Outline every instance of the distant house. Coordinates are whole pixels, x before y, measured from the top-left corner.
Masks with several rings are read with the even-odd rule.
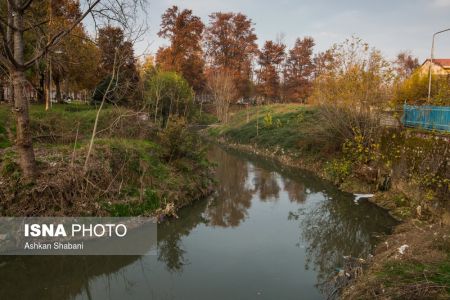
[[[433,59],[431,69],[432,74],[437,75],[443,75],[447,76],[450,75],[450,59]],[[431,61],[432,60],[428,59],[421,65],[420,70],[420,72],[425,75],[428,75],[431,62]]]

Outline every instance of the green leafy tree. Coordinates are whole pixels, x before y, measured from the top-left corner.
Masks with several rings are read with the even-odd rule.
[[[167,127],[170,117],[174,116],[181,117],[188,117],[189,111],[193,101],[194,93],[188,82],[180,75],[174,72],[165,72],[159,71],[147,77],[145,84],[145,97],[147,106],[153,114],[155,122],[162,121],[162,127]]]

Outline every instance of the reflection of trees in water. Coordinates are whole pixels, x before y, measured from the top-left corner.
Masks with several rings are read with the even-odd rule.
[[[203,213],[205,210],[207,202],[206,200],[202,200],[187,208],[181,211],[179,219],[175,219],[167,220],[165,223],[158,225],[158,260],[164,262],[167,268],[171,272],[181,272],[184,265],[189,262],[184,257],[185,251],[182,244],[182,238],[189,235],[189,234],[198,224],[208,222],[203,218]]]
[[[0,282],[2,287],[0,290],[0,299],[70,299],[83,292],[90,298],[90,287],[89,283],[92,278],[103,275],[110,276],[121,276],[120,269],[138,260],[140,256],[21,256],[13,257],[1,257]],[[126,277],[122,279],[126,282]]]
[[[259,196],[262,201],[272,201],[276,202],[279,198],[280,188],[277,181],[277,177],[275,172],[272,172],[262,168],[256,167],[255,166],[254,170],[254,176],[253,183],[254,181],[255,190],[259,192]]]
[[[217,192],[218,196],[210,204],[206,210],[206,216],[209,220],[209,224],[214,226],[229,227],[235,227],[239,225],[241,221],[245,219],[247,215],[247,210],[250,208],[253,191],[247,184],[248,174],[249,176],[248,164],[242,160],[231,155],[216,146],[212,151],[213,160],[218,161],[219,164],[216,170],[216,178],[219,183]]]
[[[286,177],[282,177],[283,182],[284,186],[284,191],[288,194],[290,202],[303,203],[304,203],[306,199],[306,191],[305,186],[303,183]]]
[[[306,210],[299,210],[298,212],[289,214],[289,219],[294,220],[298,220],[301,231],[300,244],[304,244],[306,252],[306,264],[305,269],[311,267],[318,272],[318,283],[323,282],[333,274],[335,268],[343,265],[343,256],[366,257],[370,254],[376,241],[374,233],[388,233],[391,229],[395,222],[386,212],[366,202],[358,205],[354,204],[351,198],[345,199],[344,196],[333,195],[332,199],[325,200]]]

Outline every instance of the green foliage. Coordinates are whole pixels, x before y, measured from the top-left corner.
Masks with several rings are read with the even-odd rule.
[[[240,143],[249,144],[257,144],[264,147],[275,147],[284,149],[288,151],[297,151],[301,149],[312,152],[321,151],[324,147],[316,142],[316,137],[310,133],[311,129],[317,121],[317,111],[313,108],[307,108],[297,105],[270,105],[261,108],[259,119],[260,126],[258,135],[256,135],[256,109],[254,108],[249,112],[250,116],[250,121],[246,123],[246,117],[247,111],[242,111],[238,113],[232,118],[227,126],[220,128],[213,128],[209,130],[211,135],[219,135],[223,134]]]
[[[150,189],[145,189],[143,196],[143,202],[137,201],[125,203],[115,203],[113,204],[105,203],[105,209],[114,217],[137,216],[148,214],[154,211],[160,207],[160,200],[157,194],[154,190]]]
[[[103,100],[103,98],[106,93],[105,102],[110,103],[117,103],[122,99],[120,99],[118,94],[114,92],[116,89],[115,87],[118,83],[117,79],[112,80],[111,76],[107,76],[97,85],[94,91],[92,98],[92,103],[95,104],[100,104]],[[109,86],[109,91],[108,89]]]
[[[368,162],[377,160],[379,153],[379,144],[375,143],[372,138],[368,138],[364,136],[359,128],[353,128],[354,135],[352,139],[348,139],[344,142],[343,147],[343,152],[347,159],[364,164],[368,163]]]
[[[264,126],[267,127],[271,127],[273,124],[272,115],[269,111],[264,117]]]
[[[163,157],[168,161],[175,160],[186,157],[198,161],[202,160],[204,157],[205,151],[198,135],[189,131],[187,121],[182,118],[171,118],[166,129],[160,131],[158,135],[162,147],[164,152]]]
[[[446,287],[448,295],[450,296],[450,261],[448,258],[447,260],[438,264],[426,264],[414,262],[405,262],[401,261],[395,262],[390,262],[384,265],[383,270],[376,275],[383,280],[387,286],[406,286],[411,284],[415,284],[419,281],[424,281],[444,287]]]
[[[353,161],[343,158],[341,159],[332,159],[332,160],[325,163],[325,168],[324,170],[328,177],[333,181],[337,183],[341,183],[351,174],[353,166]]]
[[[398,175],[410,181],[414,181],[420,185],[426,193],[425,200],[431,200],[436,196],[443,199],[449,199],[450,183],[449,171],[447,167],[449,145],[447,141],[435,138],[432,134],[427,137],[419,137],[414,132],[406,131],[387,130],[381,135],[380,142],[380,162],[391,168],[395,168]]]
[[[163,126],[170,115],[187,116],[193,100],[194,92],[185,79],[175,72],[165,72],[159,71],[150,75],[149,75],[145,82],[145,101],[150,111],[154,114],[155,118],[163,118]]]
[[[1,176],[10,177],[15,179],[19,179],[21,175],[20,174],[20,170],[19,166],[16,162],[16,156],[14,152],[10,150],[7,150],[3,155],[1,159],[0,160],[0,174]]]
[[[0,105],[0,149],[10,147],[12,144],[8,137],[8,134],[7,129],[10,124],[10,107],[6,105]]]
[[[1,125],[0,126],[0,149],[10,147],[12,145],[8,138],[6,129]]]
[[[191,122],[192,122],[199,125],[210,125],[218,122],[219,121],[217,117],[215,115],[205,112],[200,113],[200,111],[198,110],[194,110],[196,111],[192,114],[192,118]]]
[[[398,104],[402,104],[405,102],[414,104],[417,103],[426,102],[428,97],[429,77],[418,70],[412,76],[400,83],[398,83],[395,89],[395,102]],[[447,76],[432,75],[431,100],[431,105],[450,105],[450,86]]]

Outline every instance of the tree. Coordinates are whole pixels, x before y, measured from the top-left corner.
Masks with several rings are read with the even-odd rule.
[[[28,180],[34,180],[36,173],[36,166],[30,126],[28,100],[24,91],[24,87],[27,83],[25,76],[25,72],[29,70],[52,49],[62,41],[89,14],[107,16],[109,15],[114,16],[126,15],[125,8],[123,0],[114,1],[113,8],[109,7],[111,2],[99,0],[86,0],[85,10],[72,22],[68,23],[61,29],[51,34],[48,39],[36,39],[31,43],[25,41],[25,33],[33,32],[38,33],[43,29],[42,25],[47,23],[47,20],[38,18],[32,12],[43,4],[41,1],[29,0],[6,0],[6,10],[1,9],[7,17],[1,16],[0,25],[0,42],[2,51],[0,53],[0,63],[2,67],[6,68],[12,79],[15,118],[16,124],[16,144],[19,157],[19,161],[24,177]],[[31,55],[25,57],[25,49],[31,49]],[[129,3],[137,3],[130,0]],[[0,3],[4,6],[4,0]],[[115,20],[121,20],[118,16]]]
[[[366,147],[372,147],[374,140],[379,135],[381,114],[391,100],[393,73],[391,65],[381,54],[379,50],[372,48],[359,38],[353,37],[339,44],[333,45],[329,52],[332,58],[331,62],[314,81],[314,89],[310,98],[312,102],[318,105],[322,123],[326,130],[322,133],[324,137],[339,141],[339,145],[346,141],[356,141]]]
[[[202,45],[202,36],[205,26],[199,17],[193,15],[191,10],[184,9],[180,11],[177,6],[169,7],[162,16],[161,28],[158,34],[161,37],[169,39],[171,43],[169,47],[163,47],[159,48],[156,58],[156,64],[161,70],[168,71],[174,71],[180,74],[186,79],[196,92],[200,92],[203,89],[205,81],[204,72],[204,63]]]
[[[145,97],[149,110],[153,112],[155,123],[159,120],[162,120],[162,127],[167,127],[169,121],[171,116],[187,117],[188,115],[189,109],[193,101],[194,93],[192,89],[184,78],[175,72],[170,72],[158,71],[145,80]]]
[[[237,93],[234,81],[233,75],[229,71],[225,70],[220,70],[216,69],[211,72],[208,76],[208,81],[207,83],[209,91],[215,104],[217,116],[220,121],[224,123],[228,123],[228,112],[230,103],[235,99]]]
[[[394,63],[395,65],[395,70],[400,80],[403,80],[411,76],[415,70],[419,67],[419,62],[417,57],[413,57],[410,52],[406,51],[403,51],[398,54],[396,59]]]
[[[137,70],[136,61],[134,54],[133,45],[131,41],[126,40],[124,32],[121,28],[108,25],[100,29],[98,33],[97,44],[100,50],[100,58],[99,71],[102,79],[96,92],[93,97],[93,101],[99,101],[102,97],[104,92],[101,88],[111,78],[111,73],[114,68],[114,61],[116,61],[118,75],[114,85],[114,89],[108,97],[108,101],[113,102],[117,102],[121,101],[130,104],[132,103],[139,80],[139,75]]]
[[[391,87],[393,76],[391,65],[381,54],[379,50],[372,48],[366,43],[359,38],[353,37],[340,44],[336,44],[329,50],[330,54],[333,58],[332,63],[314,82],[314,92],[312,96],[313,101],[320,104],[330,104],[348,107],[362,111],[380,107],[388,104],[390,97]]]
[[[319,52],[314,58],[314,79],[316,79],[320,76],[327,73],[328,72],[333,68],[334,60],[333,54],[331,50],[325,50],[327,51]]]
[[[299,101],[304,102],[311,93],[312,89],[312,77],[314,70],[314,66],[312,54],[313,54],[313,48],[315,44],[313,38],[309,37],[305,37],[304,39],[297,39],[293,48],[289,52],[284,69],[284,83],[285,97],[291,101]]]
[[[258,62],[261,67],[258,73],[258,90],[259,94],[265,98],[270,100],[275,101],[280,98],[280,84],[279,67],[284,60],[285,56],[285,50],[286,46],[281,43],[276,43],[272,41],[266,41],[264,46],[262,50],[258,52]]]
[[[220,69],[224,72],[230,73],[236,87],[238,96],[247,97],[251,94],[252,84],[251,78],[252,74],[252,65],[253,59],[257,52],[256,37],[253,26],[252,20],[240,13],[224,13],[218,12],[210,15],[210,23],[206,31],[205,41],[207,50],[207,55],[210,59],[212,67]]]

